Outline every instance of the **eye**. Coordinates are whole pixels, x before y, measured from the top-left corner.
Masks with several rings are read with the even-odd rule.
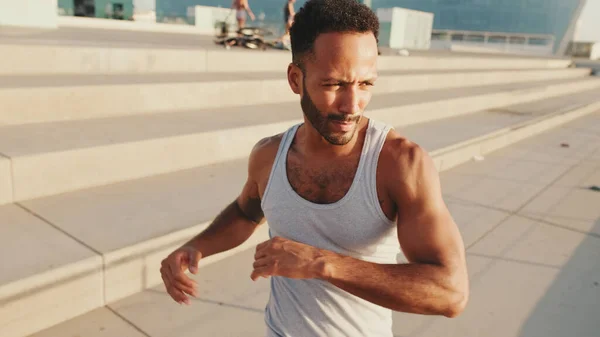
[[[361,86],[374,86],[374,83],[370,81],[364,81],[366,82],[361,82]]]

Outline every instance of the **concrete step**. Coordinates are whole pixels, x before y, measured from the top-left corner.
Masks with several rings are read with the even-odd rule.
[[[211,108],[296,101],[299,97],[290,90],[284,67],[281,71],[268,73],[240,73],[234,74],[204,73],[147,75],[116,75],[110,76],[88,75],[44,76],[10,76],[0,77],[0,100],[4,103],[0,113],[0,124],[17,124],[105,117],[166,112],[175,110]],[[447,70],[427,71],[382,71],[373,92],[380,94],[410,92],[439,89],[521,83],[537,81],[550,81],[583,78],[590,74],[590,70],[578,68],[569,69],[485,70],[451,71]]]
[[[0,205],[0,236],[2,243],[0,250],[3,261],[0,276],[0,336],[23,336],[36,331],[40,328],[54,324],[103,305],[103,266],[102,257],[61,230],[50,225],[45,221],[25,210],[16,204]]]
[[[252,84],[256,81],[279,80],[286,80],[286,69],[278,71],[268,72],[246,72],[230,73],[208,72],[185,73],[139,74],[90,75],[73,74],[51,75],[6,75],[0,76],[0,88],[79,87],[117,85],[156,84],[169,83],[216,83],[238,81]],[[450,85],[459,86],[450,82],[446,77],[454,76],[455,81],[463,76],[472,77],[463,81],[460,86],[468,86],[469,81],[479,81],[469,86],[501,83],[493,81],[492,77],[504,73],[515,76],[517,81],[524,75],[529,76],[530,81],[558,78],[581,77],[590,76],[590,69],[583,68],[546,69],[542,68],[532,69],[451,69],[417,70],[379,70],[378,86],[384,86],[394,80],[401,80],[405,77],[411,76],[415,79],[437,76],[437,80],[446,80],[443,86]],[[436,89],[436,87],[429,87],[421,89],[405,88],[388,89],[382,87],[378,90],[399,90],[416,91],[426,89]],[[432,85],[442,87],[439,83],[428,83]]]
[[[75,49],[82,46],[93,47],[113,48],[117,47],[133,49],[143,48],[203,50],[213,46],[217,49],[223,49],[214,44],[214,36],[202,34],[183,34],[172,32],[148,32],[114,28],[115,29],[102,29],[91,27],[64,27],[60,22],[58,29],[40,29],[20,27],[4,27],[0,33],[0,44],[12,44],[69,47]],[[85,20],[89,23],[88,18],[62,17],[60,21]],[[93,20],[97,22],[106,20]]]
[[[12,194],[5,196],[4,202],[21,201],[91,187],[227,161],[245,157],[259,139],[276,133],[302,120],[299,103],[288,103],[250,106],[239,108],[210,109],[102,119],[5,126],[0,128],[0,153],[10,159],[11,170],[5,170],[0,181],[12,181]],[[414,124],[498,107],[508,104],[516,104],[566,95],[574,95],[585,102],[597,98],[596,92],[588,90],[600,88],[600,79],[585,79],[553,82],[517,84],[487,87],[451,89],[419,92],[409,95],[388,94],[375,96],[366,115],[397,126]]]
[[[218,49],[212,42],[204,41],[186,46],[168,46],[160,47],[144,45],[135,47],[112,43],[85,45],[58,41],[53,44],[41,40],[36,44],[5,38],[3,42],[0,35],[0,54],[6,62],[0,63],[0,75],[45,74],[89,74],[203,72],[247,72],[284,71],[291,60],[291,53],[283,51],[271,51],[229,50]],[[572,64],[572,60],[564,59],[521,57],[510,57],[460,55],[433,53],[425,53],[406,57],[381,55],[379,65],[380,70],[396,70],[419,69],[423,70],[444,69],[520,69],[543,68],[565,68]]]
[[[3,263],[3,269],[9,271],[1,278],[0,289],[0,334],[4,337],[21,337],[86,312],[94,306],[99,307],[131,295],[160,283],[159,262],[168,252],[206,227],[219,210],[234,199],[241,189],[246,173],[246,158],[239,159],[177,172],[6,205],[0,208],[0,256],[8,257],[25,247],[33,247],[17,259],[8,258]],[[439,170],[443,171],[469,160],[476,155],[484,155],[497,149],[584,115],[600,110],[600,103],[574,105],[575,97],[568,97],[563,101],[514,106],[501,111],[485,111],[401,128],[402,132],[414,136],[413,140],[424,145],[430,151]],[[235,251],[202,260],[202,265],[206,266],[250,247],[267,238],[265,225],[250,240]],[[444,124],[461,127],[458,131],[448,127],[441,128]]]
[[[573,279],[593,280],[598,274],[598,232],[600,228],[596,222],[599,210],[592,207],[600,194],[580,189],[598,176],[600,135],[596,131],[600,126],[600,111],[551,131],[486,156],[485,161],[464,164],[454,170],[443,172],[441,176],[445,198],[464,238],[472,287],[472,299],[467,309],[459,319],[451,320],[441,317],[431,317],[394,313],[394,335],[412,337],[450,336],[473,337],[480,336],[482,331],[494,331],[490,336],[514,337],[521,336],[524,328],[531,334],[551,337],[576,336],[593,336],[598,327],[596,317],[588,313],[598,311],[598,301],[594,301],[594,288],[587,282],[573,283]],[[250,281],[254,250],[248,249],[222,261],[203,267],[198,275],[193,277],[199,284],[200,298],[193,299],[191,307],[176,305],[165,292],[162,284],[38,333],[30,337],[96,336],[91,332],[101,331],[98,336],[214,336],[218,337],[235,336],[261,337],[265,335],[264,309],[269,293],[269,280]],[[562,226],[532,221],[535,212],[551,208],[552,221],[562,218],[568,225]],[[499,209],[498,201],[512,201],[517,212]],[[534,275],[534,282],[523,282],[523,273]],[[525,313],[517,316],[505,308],[518,308]],[[566,293],[569,297],[570,306],[561,308]],[[570,149],[560,148],[559,142],[570,142]],[[490,298],[503,305],[490,307]],[[509,286],[511,291],[498,293],[498,289]],[[581,230],[573,230],[575,219]],[[596,151],[595,160],[589,154]],[[539,307],[541,301],[549,306]]]

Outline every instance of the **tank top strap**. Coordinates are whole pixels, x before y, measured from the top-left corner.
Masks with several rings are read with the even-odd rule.
[[[377,212],[382,219],[389,222],[389,220],[382,211],[379,203],[379,199],[377,195],[377,169],[379,157],[388,134],[392,127],[382,122],[376,121],[371,119],[367,136],[369,140],[368,144],[369,148],[366,152],[365,164],[362,179],[365,183],[365,191],[373,206],[376,208]]]
[[[274,178],[279,177],[285,177],[285,162],[287,158],[287,154],[295,135],[297,130],[302,123],[300,123],[293,126],[286,130],[282,137],[274,162],[272,166],[269,178],[261,202],[261,206],[264,210],[265,205],[271,186],[274,182],[273,183]]]

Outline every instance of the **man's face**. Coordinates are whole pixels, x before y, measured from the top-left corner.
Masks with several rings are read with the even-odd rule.
[[[377,76],[377,42],[372,33],[328,33],[319,35],[315,42],[313,56],[305,59],[305,69],[301,87],[301,105],[305,118],[320,135],[332,145],[344,145],[353,139],[363,113],[371,98],[371,88]]]

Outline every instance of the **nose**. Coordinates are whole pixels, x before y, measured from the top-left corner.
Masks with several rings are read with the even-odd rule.
[[[361,111],[361,99],[362,101],[361,93],[358,87],[353,85],[349,85],[339,92],[339,98],[338,96],[339,103],[338,108],[339,112],[348,115],[358,115]]]

